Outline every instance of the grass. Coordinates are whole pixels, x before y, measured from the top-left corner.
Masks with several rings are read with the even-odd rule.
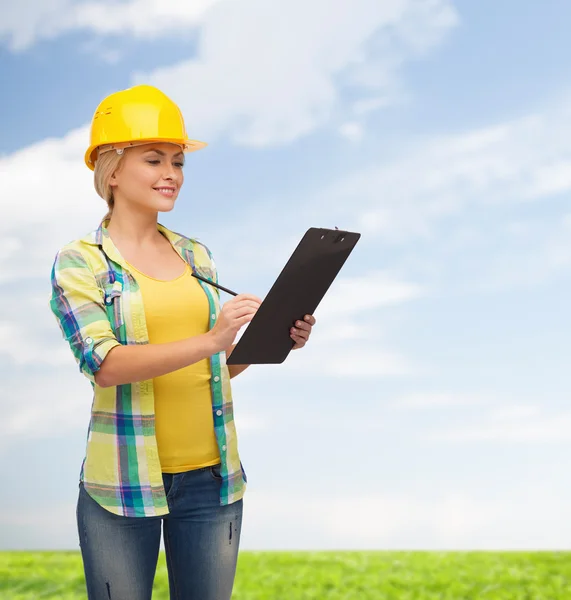
[[[299,599],[342,600],[571,600],[571,552],[258,552],[240,552],[233,600],[295,600]],[[7,600],[57,599],[62,600],[86,598],[81,560],[79,552],[0,552],[0,599]],[[169,599],[165,555],[161,552],[156,575],[153,600]]]

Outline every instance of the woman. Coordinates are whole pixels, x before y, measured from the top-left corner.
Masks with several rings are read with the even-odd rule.
[[[246,477],[239,457],[233,414],[230,379],[248,367],[225,365],[239,329],[253,318],[262,300],[246,293],[234,297],[221,307],[219,290],[191,275],[218,282],[213,256],[203,244],[170,231],[157,222],[157,213],[172,210],[183,182],[184,153],[200,149],[206,144],[188,139],[180,110],[167,96],[152,86],[137,86],[105,97],[92,117],[91,144],[85,155],[86,165],[94,171],[95,188],[110,208],[97,230],[59,249],[52,272],[52,296],[50,304],[81,371],[92,383],[94,393],[85,457],[81,468],[77,509],[78,530],[89,600],[143,600],[151,596],[163,527],[171,598],[189,600],[225,600],[231,597],[240,537]],[[308,315],[290,331],[297,349],[307,342],[316,319]]]

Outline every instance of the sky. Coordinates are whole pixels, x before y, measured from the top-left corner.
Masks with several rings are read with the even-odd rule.
[[[75,519],[78,480],[91,406],[91,385],[79,372],[48,305],[51,267],[58,248],[96,228],[106,209],[83,162],[91,117],[104,96],[139,83],[155,84],[181,106],[190,136],[210,145],[186,158],[184,186],[172,212],[158,215],[161,224],[204,242],[214,254],[222,286],[264,297],[308,227],[333,227],[361,233],[360,241],[318,309],[311,342],[280,365],[256,365],[232,380],[239,445],[249,484],[244,502],[243,549],[569,549],[571,545],[571,406],[569,298],[571,290],[571,39],[568,34],[571,4],[558,0],[536,3],[454,0],[232,0],[158,1],[0,0],[0,173],[2,213],[0,224],[0,473],[0,549],[78,549]]]

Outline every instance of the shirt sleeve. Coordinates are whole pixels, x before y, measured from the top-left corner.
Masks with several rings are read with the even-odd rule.
[[[103,295],[89,266],[80,252],[74,249],[64,248],[56,255],[51,276],[52,292],[49,306],[56,318],[64,338],[68,343],[81,372],[95,385],[95,373],[99,370],[104,359],[112,348],[121,345],[112,331],[103,300]]]

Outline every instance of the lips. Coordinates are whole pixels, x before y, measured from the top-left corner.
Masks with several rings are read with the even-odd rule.
[[[165,186],[161,186],[161,187],[152,188],[154,189],[163,195],[167,197],[173,197],[176,192],[176,188],[172,187]]]

